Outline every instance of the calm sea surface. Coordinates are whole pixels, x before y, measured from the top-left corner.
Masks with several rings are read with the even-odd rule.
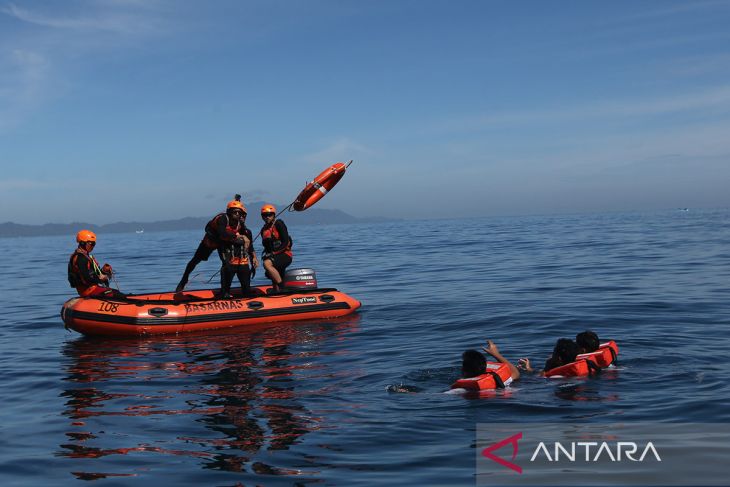
[[[295,267],[314,267],[321,286],[336,287],[363,301],[359,314],[334,321],[310,321],[193,335],[121,340],[91,339],[64,330],[59,314],[62,303],[74,294],[66,281],[66,263],[75,245],[73,236],[0,239],[0,376],[3,382],[0,415],[0,485],[137,485],[215,486],[316,484],[327,485],[473,485],[475,481],[475,432],[477,423],[530,422],[730,422],[730,210],[646,213],[506,218],[290,228],[295,240]],[[441,394],[457,376],[461,352],[492,338],[509,359],[527,356],[542,364],[558,337],[571,337],[585,329],[596,330],[602,339],[615,339],[621,348],[620,367],[592,380],[550,381],[532,376],[521,379],[510,391],[479,399]],[[202,236],[202,231],[157,233],[146,227],[144,234],[100,234],[96,257],[115,266],[121,291],[137,293],[173,289]],[[202,288],[217,268],[214,255],[190,287]]]

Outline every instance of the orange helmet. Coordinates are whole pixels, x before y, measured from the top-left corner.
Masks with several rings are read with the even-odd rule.
[[[97,238],[95,234],[92,232],[88,230],[80,230],[76,235],[76,240],[78,243],[87,242],[96,242]]]
[[[241,201],[241,195],[237,194],[236,193],[234,200],[230,201],[227,205],[227,211],[237,209],[241,211],[246,215],[247,211],[245,207]]]
[[[276,208],[272,205],[268,204],[264,204],[266,205],[262,206],[261,211],[262,214],[267,213],[276,213]]]
[[[239,209],[240,210],[244,213],[248,213],[244,205],[239,201],[233,200],[227,204],[227,210],[235,209]]]

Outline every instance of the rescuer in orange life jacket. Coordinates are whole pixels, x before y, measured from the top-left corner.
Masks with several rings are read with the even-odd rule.
[[[240,200],[241,196],[237,194],[234,199],[227,204],[226,212],[220,213],[208,222],[205,228],[205,235],[192,258],[188,263],[181,279],[176,288],[177,293],[181,292],[187,283],[190,275],[196,266],[202,261],[207,261],[214,250],[219,250],[226,245],[237,244],[251,247],[250,232],[248,232],[249,237],[245,237],[245,225],[244,221],[246,210],[243,204]],[[258,265],[258,261],[253,253],[252,263],[254,270]],[[221,259],[225,264],[224,255],[219,252]]]
[[[258,261],[252,243],[253,239],[251,230],[245,226],[246,212],[245,206],[241,205],[240,209],[237,206],[235,211],[240,213],[239,220],[238,237],[231,242],[223,242],[218,250],[222,262],[221,273],[221,298],[231,298],[230,289],[234,276],[237,276],[241,285],[242,292],[244,296],[249,293],[252,274],[251,268],[249,264],[254,268],[258,266]]]
[[[288,233],[287,227],[282,220],[276,218],[276,208],[272,205],[266,204],[261,209],[261,214],[264,224],[260,232],[264,249],[262,258],[267,277],[272,281],[273,290],[278,291],[282,284],[283,278],[287,267],[291,264],[293,256],[292,251],[292,240]]]
[[[69,284],[76,289],[80,296],[84,297],[91,296],[98,296],[118,298],[125,298],[124,294],[115,289],[109,288],[109,279],[113,273],[112,267],[106,263],[101,268],[91,253],[96,244],[97,238],[95,234],[88,230],[81,230],[76,234],[77,248],[71,256],[68,265],[68,276]]]

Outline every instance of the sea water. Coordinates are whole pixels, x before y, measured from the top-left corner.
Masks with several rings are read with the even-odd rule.
[[[290,227],[295,242],[293,267],[314,267],[321,287],[335,287],[363,301],[358,314],[335,320],[316,320],[178,336],[125,339],[86,338],[65,329],[58,313],[64,301],[75,294],[66,281],[66,264],[75,244],[73,236],[0,239],[0,374],[2,378],[0,474],[2,485],[68,485],[90,480],[100,485],[282,485],[318,483],[329,485],[473,485],[475,481],[475,433],[478,423],[730,422],[730,325],[730,210],[667,211],[663,212],[496,218]],[[619,367],[597,378],[554,381],[527,375],[507,390],[477,399],[442,393],[458,377],[461,352],[493,340],[509,360],[528,357],[539,367],[557,340],[587,329],[595,330],[602,339],[615,339],[621,348]],[[202,231],[156,233],[149,227],[142,234],[100,234],[95,256],[114,266],[121,291],[138,293],[173,289],[202,236]],[[198,267],[190,288],[204,288],[218,268],[216,255]]]

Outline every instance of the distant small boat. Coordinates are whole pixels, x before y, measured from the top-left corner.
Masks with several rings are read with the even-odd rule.
[[[140,234],[144,233],[144,230],[142,229],[140,230],[136,230],[135,233]]]

